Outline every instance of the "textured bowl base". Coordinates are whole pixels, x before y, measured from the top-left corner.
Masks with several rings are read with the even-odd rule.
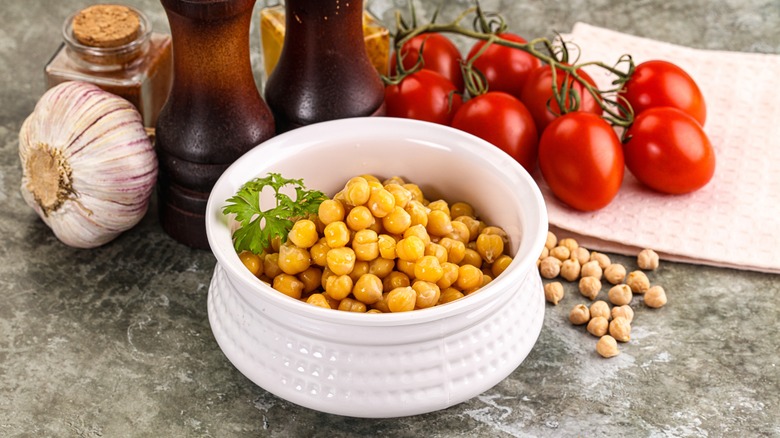
[[[493,387],[516,369],[529,353],[541,330],[544,316],[544,300],[541,280],[536,269],[531,269],[504,305],[491,315],[476,319],[475,324],[455,333],[445,333],[442,325],[442,336],[423,342],[399,345],[379,344],[371,346],[349,344],[348,332],[362,327],[345,327],[345,339],[317,339],[289,328],[283,328],[248,303],[230,281],[222,267],[217,263],[208,294],[208,311],[211,328],[222,351],[238,370],[260,387],[290,402],[322,412],[355,417],[382,418],[415,415],[442,409],[467,400]]]

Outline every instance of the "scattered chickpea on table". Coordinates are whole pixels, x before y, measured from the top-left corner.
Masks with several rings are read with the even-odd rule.
[[[569,313],[569,321],[575,326],[585,326],[586,331],[599,339],[596,345],[596,353],[606,358],[617,356],[620,352],[617,342],[624,343],[629,342],[635,312],[631,305],[635,295],[641,296],[646,307],[656,309],[662,307],[668,302],[666,292],[661,285],[653,285],[645,271],[655,271],[659,266],[659,256],[653,249],[644,249],[637,254],[637,269],[629,272],[623,264],[612,262],[608,255],[582,247],[574,238],[559,238],[552,232],[548,232],[545,245],[537,261],[540,274],[546,281],[544,287],[545,299],[553,305],[558,305],[565,297],[564,285],[556,278],[562,278],[570,283],[576,282],[580,294],[592,302],[589,307],[581,303],[573,306]],[[607,301],[597,299],[603,288],[602,279],[611,285],[607,293]]]

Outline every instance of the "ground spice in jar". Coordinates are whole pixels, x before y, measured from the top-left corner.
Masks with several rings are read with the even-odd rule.
[[[170,35],[152,32],[151,24],[146,16],[136,9],[121,5],[99,4],[82,9],[66,19],[62,31],[64,41],[45,68],[48,89],[65,81],[76,80],[92,83],[107,91],[126,99],[136,106],[143,118],[145,127],[154,128],[160,110],[165,102],[170,91],[172,80],[172,56]]]

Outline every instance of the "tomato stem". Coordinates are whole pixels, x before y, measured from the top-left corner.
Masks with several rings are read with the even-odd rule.
[[[600,61],[578,62],[568,63],[569,47],[573,43],[564,41],[559,33],[553,41],[543,37],[533,39],[525,43],[509,40],[498,35],[507,29],[506,21],[498,14],[484,12],[477,2],[476,6],[468,8],[449,23],[430,23],[417,25],[417,15],[411,5],[412,26],[407,25],[400,12],[396,11],[396,32],[394,36],[394,45],[398,75],[391,79],[383,78],[386,83],[398,82],[406,75],[422,67],[418,65],[411,69],[404,70],[400,58],[401,47],[412,38],[425,33],[448,33],[460,35],[472,39],[486,41],[483,46],[473,58],[462,64],[468,92],[472,95],[480,95],[488,89],[482,73],[473,68],[473,63],[492,43],[524,51],[530,54],[549,66],[552,70],[553,97],[556,101],[562,114],[578,110],[582,96],[572,87],[574,80],[595,99],[604,112],[604,119],[615,126],[628,127],[633,123],[633,111],[627,101],[617,97],[617,93],[633,74],[635,67],[632,57],[628,54],[621,56],[613,66]],[[616,87],[606,90],[600,90],[579,74],[580,68],[591,66],[603,69],[617,77],[612,84]],[[473,28],[464,27],[461,22],[474,13]],[[566,75],[560,86],[556,80],[559,73]]]

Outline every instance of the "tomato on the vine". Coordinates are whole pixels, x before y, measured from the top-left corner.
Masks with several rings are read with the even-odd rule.
[[[580,211],[592,211],[600,209],[609,204],[617,194],[622,183],[624,172],[624,159],[621,142],[611,125],[599,116],[588,112],[576,111],[562,116],[552,121],[542,135],[539,144],[539,164],[543,177],[556,197],[568,205]]]
[[[482,54],[473,61],[473,67],[482,73],[487,81],[489,91],[502,91],[510,94],[520,100],[523,87],[532,71],[542,65],[541,61],[536,57],[522,50],[510,47],[492,43]],[[486,43],[483,39],[474,44],[467,56],[467,60],[472,60]],[[506,40],[521,43],[527,43],[525,39],[518,35],[510,33],[499,33],[498,36]]]
[[[657,191],[670,194],[682,194],[692,192],[706,185],[713,177],[716,162],[714,150],[704,130],[692,116],[678,109],[671,107],[658,107],[645,110],[636,117],[633,124],[626,132],[627,140],[624,145],[625,162],[629,170],[640,182]]]
[[[552,70],[550,66],[543,65],[533,70],[529,76],[521,94],[521,100],[529,110],[534,118],[539,132],[543,132],[548,125],[561,114],[561,109],[553,94],[553,85]],[[565,71],[556,68],[556,86],[564,95],[568,92],[570,97],[565,106],[567,112],[573,111],[571,93],[575,91],[579,98],[579,106],[576,110],[601,115],[603,111],[598,100],[580,83],[569,75],[568,79]],[[586,72],[580,69],[576,72],[595,89],[596,84]],[[566,79],[566,86],[563,85]]]
[[[464,91],[464,81],[461,69],[461,54],[456,45],[447,37],[438,33],[423,33],[412,38],[401,47],[402,66],[408,70],[412,69],[419,59],[422,46],[423,68],[438,72],[452,82],[459,91]],[[396,74],[397,60],[395,54],[391,58],[391,73]]]
[[[446,125],[450,124],[454,115],[461,106],[462,98],[452,83],[442,75],[431,70],[423,69],[406,76],[400,83],[386,86],[385,95],[386,115],[392,117],[412,118]]]
[[[506,152],[521,164],[529,173],[533,172],[537,158],[538,136],[534,121],[529,112],[519,100],[504,92],[491,91],[474,97],[462,105],[455,115],[452,123],[453,127],[473,134],[491,143]]]
[[[669,62],[660,60],[653,60],[637,64],[633,73],[620,92],[619,95],[625,98],[631,106],[635,114],[640,114],[649,108],[658,107],[675,107],[691,115],[703,126],[706,119],[706,107],[703,95],[695,81],[682,69],[678,66]]]

